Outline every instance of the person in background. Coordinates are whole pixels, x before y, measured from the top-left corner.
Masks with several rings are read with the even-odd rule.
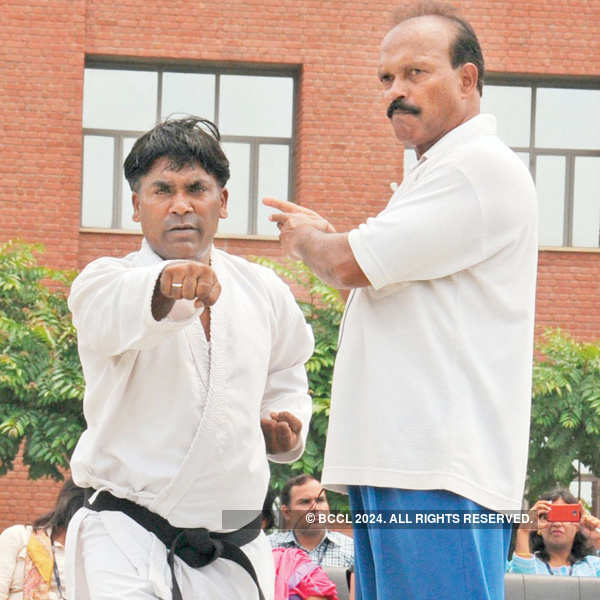
[[[339,567],[348,568],[354,565],[354,544],[352,538],[341,533],[330,531],[316,520],[312,523],[308,523],[305,517],[308,512],[315,511],[321,514],[329,515],[330,509],[325,492],[319,481],[309,474],[302,474],[288,480],[282,489],[281,496],[281,512],[285,519],[288,530],[271,534],[268,538],[273,548],[277,547],[298,548],[304,550],[315,563],[324,567]]]
[[[331,581],[323,569],[312,561],[305,551],[294,547],[275,547],[272,552],[275,569],[275,593],[274,600],[338,600],[336,585]],[[262,530],[269,530],[275,525],[275,517],[273,509],[275,493],[269,489],[262,510]]]
[[[596,555],[600,557],[600,519],[592,517],[594,519],[591,524],[592,526],[582,526],[581,530],[583,534],[587,537],[589,543],[594,549]],[[596,527],[592,527],[595,523],[597,522]]]
[[[84,503],[84,490],[77,486],[70,478],[65,481],[57,497],[55,506],[51,511],[35,520],[32,525],[15,525],[4,530],[0,535],[0,600],[64,600],[67,596],[64,580],[64,548],[66,531],[70,519]]]
[[[531,530],[531,525],[523,523],[517,528],[515,549],[512,560],[508,563],[507,572],[526,574],[542,574],[547,575],[600,577],[600,557],[594,556],[594,550],[581,530],[593,531],[600,526],[600,520],[589,514],[584,514],[580,523],[548,521],[547,516],[553,505],[570,504],[578,503],[576,499],[568,490],[558,489],[541,497],[533,506],[532,513],[537,514],[537,533]]]
[[[289,548],[279,547],[272,550],[275,567],[275,593],[274,600],[338,600],[336,585],[330,580],[323,568],[313,562],[303,550],[296,548]]]

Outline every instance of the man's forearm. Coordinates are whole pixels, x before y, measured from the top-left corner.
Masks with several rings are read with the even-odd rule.
[[[327,284],[340,289],[369,286],[369,282],[356,261],[349,244],[347,233],[324,233],[308,225],[299,226],[294,238],[293,247],[294,253],[298,256]]]

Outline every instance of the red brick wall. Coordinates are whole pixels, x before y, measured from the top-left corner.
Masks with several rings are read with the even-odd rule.
[[[546,251],[540,253],[538,275],[536,309],[536,325],[538,334],[548,327],[560,327],[582,341],[600,341],[600,253],[558,252]]]
[[[81,135],[83,68],[84,62],[85,4],[84,0],[35,0],[19,1],[9,0],[2,5],[0,80],[0,140],[2,159],[0,163],[1,190],[0,195],[0,242],[13,237],[43,242],[47,249],[47,260],[57,266],[73,268],[77,263],[81,158]]]
[[[81,128],[83,67],[86,55],[178,59],[236,64],[286,64],[300,67],[296,149],[296,201],[322,211],[341,230],[349,228],[380,209],[389,196],[389,182],[402,179],[402,152],[385,118],[375,75],[379,42],[388,26],[392,4],[370,0],[230,0],[226,2],[166,2],[154,0],[132,0],[117,3],[106,0],[9,0],[3,4],[3,26],[0,30],[0,119],[1,145],[0,242],[17,236],[46,244],[48,262],[55,266],[79,268],[99,255],[125,253],[138,246],[137,236],[79,233],[81,170]],[[531,0],[517,3],[506,0],[465,0],[457,3],[479,33],[489,72],[520,73],[600,77],[600,0]],[[542,252],[540,257],[537,326],[560,325],[583,339],[600,338],[600,253]],[[277,254],[277,244],[268,241],[222,240],[217,244],[239,254]],[[0,511],[6,496],[0,495]]]
[[[0,479],[0,532],[13,524],[30,524],[34,520],[50,511],[54,507],[57,495],[64,483],[45,478],[34,481],[28,479],[26,470],[23,464],[20,452],[18,458],[15,462],[15,469]]]

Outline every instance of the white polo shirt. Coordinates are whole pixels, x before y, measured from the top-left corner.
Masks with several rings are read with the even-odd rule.
[[[322,482],[328,488],[344,492],[348,484],[413,489],[442,489],[451,491],[494,510],[520,509],[526,471],[530,410],[537,245],[536,194],[530,174],[518,157],[495,136],[495,117],[480,114],[451,131],[427,151],[408,174],[383,211],[348,234],[353,254],[372,286],[354,290],[348,300],[340,331],[340,343],[334,373],[331,411]]]

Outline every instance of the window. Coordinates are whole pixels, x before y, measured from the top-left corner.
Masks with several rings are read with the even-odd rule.
[[[123,174],[123,162],[137,138],[167,116],[178,114],[192,114],[211,119],[218,125],[222,136],[222,146],[230,162],[231,177],[227,185],[229,192],[229,217],[219,223],[219,233],[238,235],[278,235],[277,227],[267,220],[270,212],[259,200],[267,195],[289,200],[291,193],[292,155],[295,78],[291,72],[265,71],[192,70],[174,66],[148,67],[93,63],[86,66],[84,80],[83,125],[82,227],[138,231],[140,226],[132,221],[131,193]]]
[[[539,242],[541,246],[564,246],[596,248],[600,246],[600,119],[597,114],[600,107],[600,83],[581,88],[567,82],[533,83],[489,76],[484,87],[481,112],[492,113],[497,117],[498,134],[517,154],[529,168],[536,182],[538,196]],[[405,173],[416,162],[415,152],[407,151],[404,160]]]
[[[496,114],[499,135],[528,165],[535,180],[538,195],[539,241],[541,246],[565,246],[595,248],[600,247],[600,120],[597,115],[600,104],[600,83],[586,85],[563,81],[545,82],[528,82],[490,77],[484,88],[481,111]]]

